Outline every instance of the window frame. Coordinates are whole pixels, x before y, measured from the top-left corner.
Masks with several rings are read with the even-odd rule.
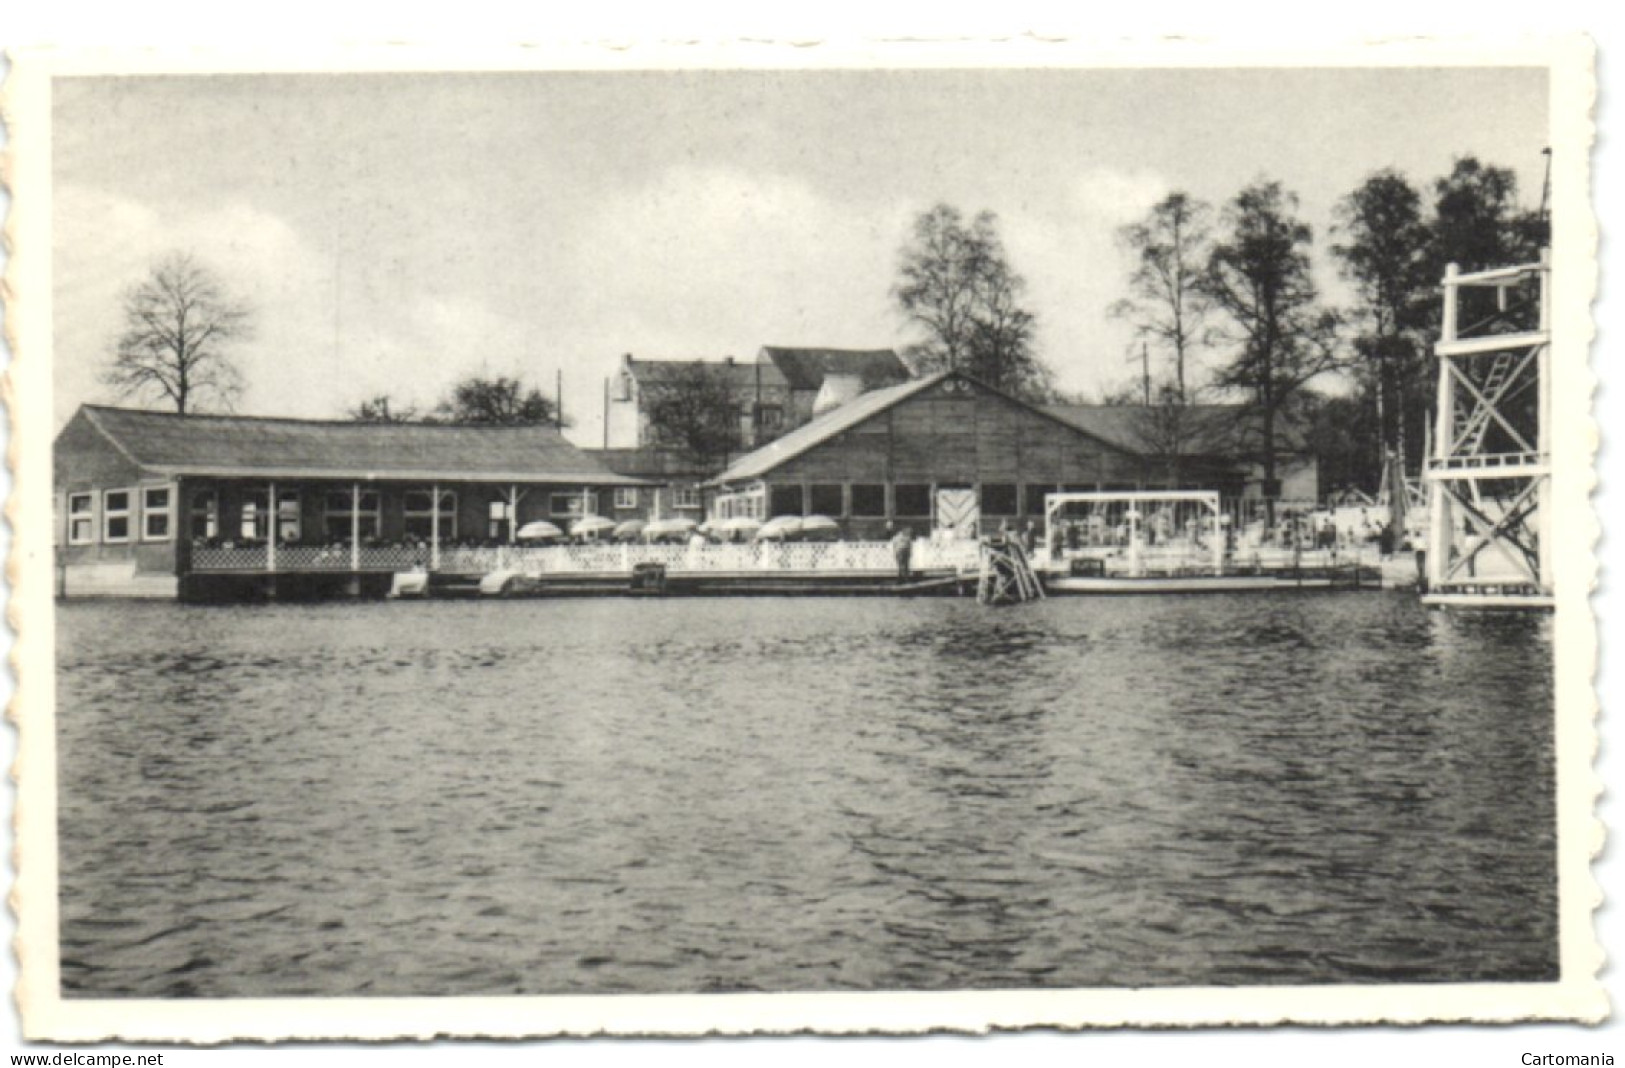
[[[169,484],[141,487],[141,541],[146,542],[158,542],[171,540],[173,536],[173,516],[175,501],[175,487]],[[154,506],[151,502],[151,496],[156,493],[162,493],[166,495],[165,503],[161,506]],[[159,518],[163,520],[163,532],[156,534],[152,533],[151,520]]]
[[[853,518],[884,518],[886,514],[886,488],[884,483],[854,483],[851,487],[851,500],[850,513]],[[877,497],[870,507],[865,507],[865,502],[859,499],[866,495]]]
[[[801,484],[769,484],[767,499],[767,510],[770,518],[785,515],[801,516],[805,515],[806,500]],[[795,503],[793,509],[784,510],[777,507],[781,502],[779,498],[787,498],[794,494]]]
[[[133,496],[130,488],[108,489],[103,491],[102,510],[101,516],[102,542],[106,544],[128,544],[131,540],[131,520],[133,512]],[[125,532],[120,536],[114,536],[112,529],[113,522],[122,520]],[[116,495],[123,495],[124,501],[122,508],[115,508],[112,503],[112,498]]]
[[[188,528],[190,538],[209,540],[218,538],[220,529],[220,490],[213,487],[204,487],[193,490],[189,497],[188,508],[189,523]],[[196,526],[200,517],[204,520],[205,532],[199,533]]]
[[[931,519],[934,514],[934,501],[931,483],[897,483],[893,485],[892,500],[893,516],[902,519]],[[900,506],[903,495],[901,491],[918,489],[923,495],[925,510],[918,512],[903,511]]]
[[[985,482],[980,484],[977,496],[978,507],[981,515],[999,518],[1014,518],[1019,516],[1019,487],[1017,483]],[[995,504],[1007,504],[1008,508],[994,507]],[[1006,501],[997,501],[998,497],[1005,497]]]
[[[95,544],[98,527],[96,505],[97,496],[94,491],[66,493],[66,541],[69,546],[90,545]],[[83,537],[75,537],[74,531],[76,521],[87,524],[87,534]],[[76,513],[73,506],[76,499],[83,499],[88,506],[80,513]]]
[[[349,489],[330,489],[324,494],[322,528],[324,538],[328,540],[348,540],[353,529],[361,539],[382,537],[382,492],[376,488],[360,489],[358,500],[353,497],[354,491]],[[335,530],[332,522],[340,518],[344,525],[341,530]],[[335,508],[335,501],[342,497],[342,506]],[[352,521],[352,514],[359,516],[359,521]],[[371,531],[367,530],[370,519]],[[370,497],[372,506],[367,505]]]
[[[808,514],[828,516],[838,518],[845,517],[845,496],[841,483],[813,483],[808,486],[807,497]],[[834,503],[834,508],[824,508],[819,505]]]
[[[672,500],[671,507],[675,510],[699,510],[703,508],[703,495],[700,485],[679,485],[673,484],[672,489]]]
[[[583,489],[571,492],[555,492],[549,494],[549,517],[554,518],[578,519],[597,513],[597,495],[593,490]],[[576,505],[573,509],[567,504],[565,509],[561,510],[558,503],[561,499],[567,502],[576,501]]]
[[[430,489],[414,489],[405,491],[402,496],[403,531],[407,536],[429,538],[434,537],[435,525],[434,491]],[[457,538],[458,518],[458,504],[456,490],[440,489],[438,537],[442,539]],[[427,506],[414,508],[412,500],[415,496],[425,498]],[[412,529],[415,521],[424,523],[423,532],[419,533]]]
[[[629,487],[623,486],[614,489],[613,507],[617,510],[634,510],[639,507],[638,492],[638,487],[634,486]]]

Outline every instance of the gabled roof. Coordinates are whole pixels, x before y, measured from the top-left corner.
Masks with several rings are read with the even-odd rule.
[[[1030,404],[956,371],[942,371],[895,385],[867,392],[735,461],[729,468],[711,480],[712,485],[757,479],[784,463],[951,377],[969,382],[979,389],[1030,410],[1042,417],[1059,422],[1069,429],[1093,437],[1110,447],[1137,454],[1138,450],[1127,448],[1056,416],[1041,407]]]
[[[864,393],[846,404],[832,410],[739,459],[710,482],[716,484],[755,479],[783,463],[896,404],[944,380],[951,372],[940,373]]]
[[[231,477],[288,477],[575,483],[595,485],[640,485],[640,480],[619,475],[566,440],[555,427],[544,425],[509,426],[409,424],[384,424],[221,415],[193,415],[86,405],[75,418],[85,418],[134,464],[159,474]]]
[[[910,371],[893,349],[857,350],[763,346],[758,362],[768,362],[782,373],[793,390],[819,390],[828,375],[853,376],[870,385],[885,385],[909,379]]]
[[[782,387],[787,383],[779,369],[771,364],[746,363],[737,361],[693,359],[689,360],[628,358],[624,364],[641,386],[659,386],[673,381],[684,371],[701,366],[726,375],[734,388],[743,391],[753,390],[758,382],[765,387]]]

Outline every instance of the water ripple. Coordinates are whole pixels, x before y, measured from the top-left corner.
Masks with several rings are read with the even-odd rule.
[[[71,603],[58,608],[62,984],[66,996],[305,996],[905,989],[1554,979],[1557,969],[1549,620],[1426,613],[1405,597],[1295,594],[1282,597],[1067,599],[996,613],[962,601],[632,601],[283,605],[237,608]]]

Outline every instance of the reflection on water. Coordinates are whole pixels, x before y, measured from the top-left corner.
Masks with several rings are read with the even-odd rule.
[[[235,608],[73,603],[58,606],[62,977],[68,996],[389,995],[959,988],[1552,979],[1557,977],[1550,620],[1427,613],[1405,596],[1290,594],[1192,598],[1069,598],[995,612],[962,601],[716,600],[280,605]]]

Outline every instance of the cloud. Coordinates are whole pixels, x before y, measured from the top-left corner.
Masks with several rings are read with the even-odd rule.
[[[1171,184],[1164,176],[1149,170],[1126,171],[1104,166],[1095,166],[1084,171],[1069,186],[1071,206],[1087,218],[1109,225],[1122,225],[1143,216],[1153,205],[1171,191]]]

